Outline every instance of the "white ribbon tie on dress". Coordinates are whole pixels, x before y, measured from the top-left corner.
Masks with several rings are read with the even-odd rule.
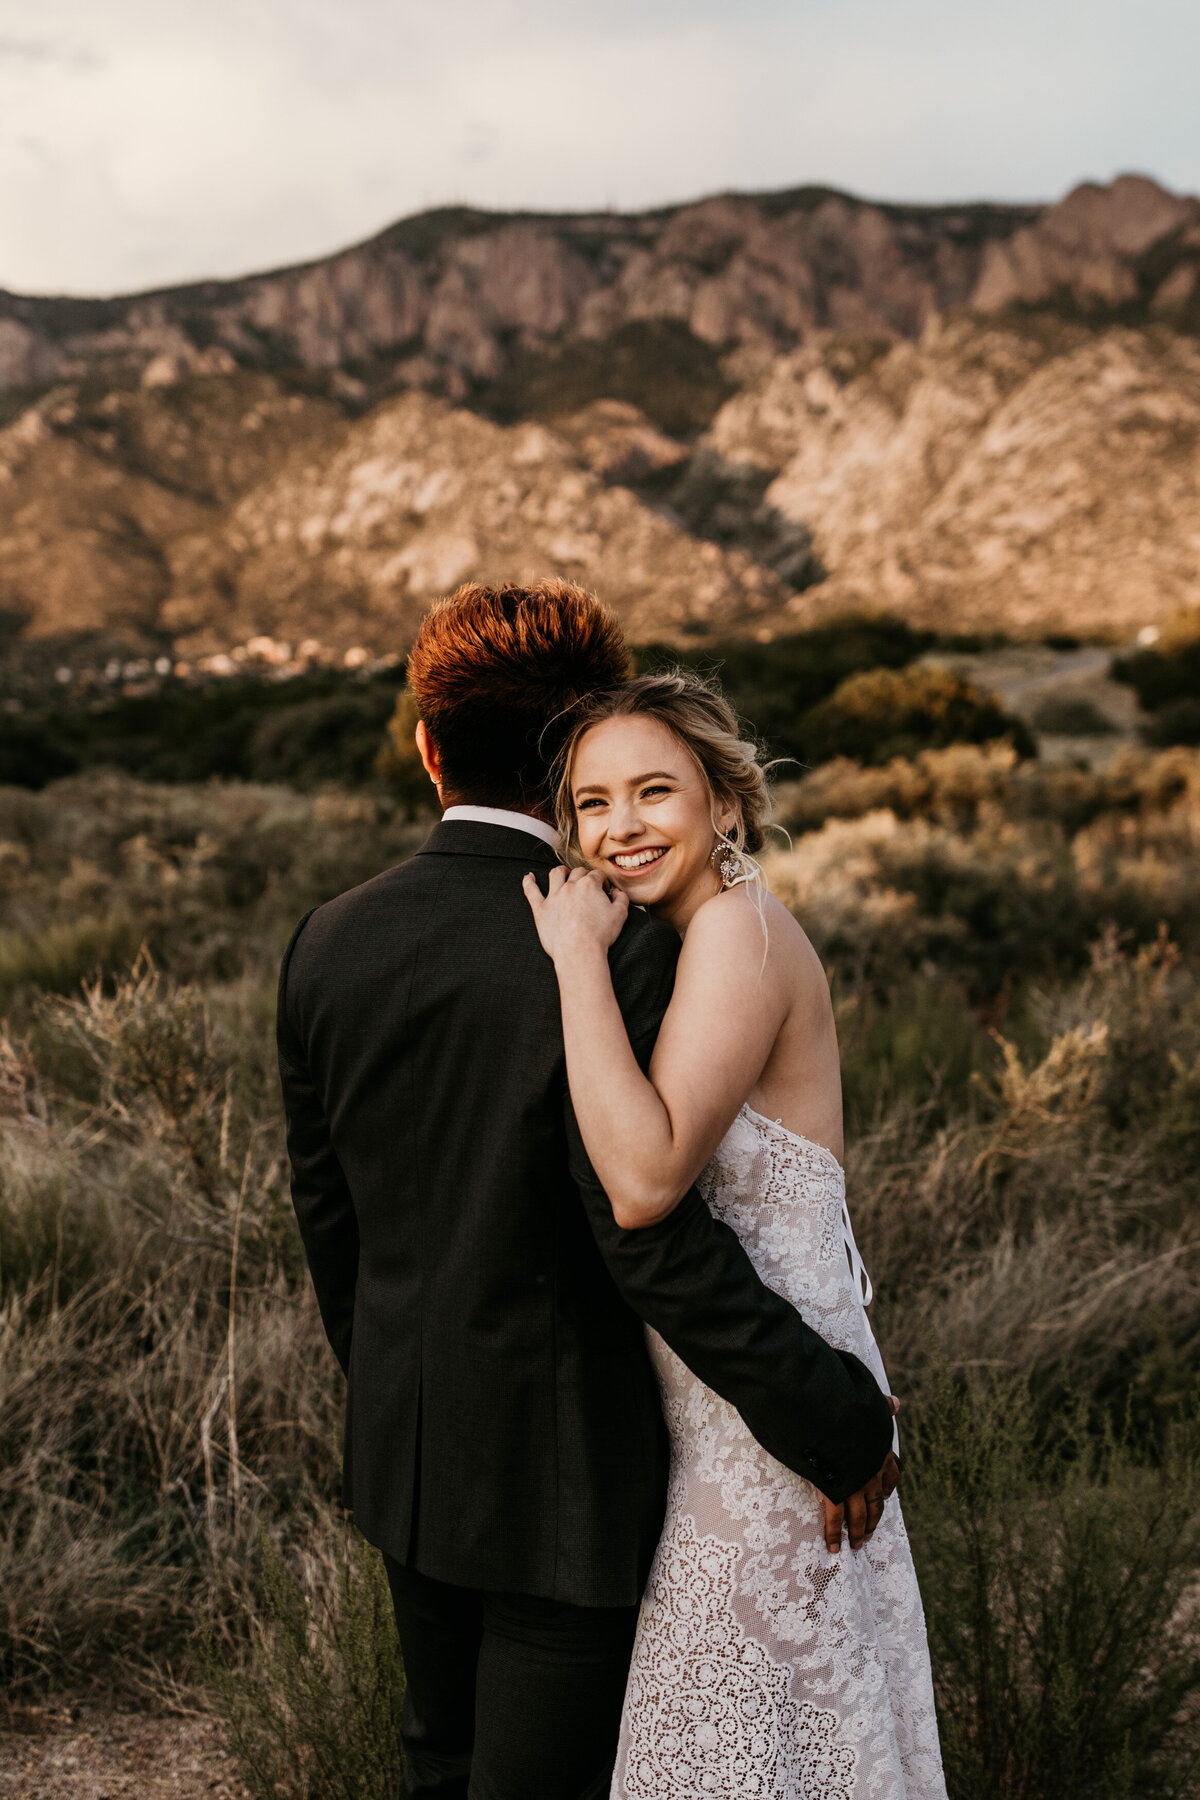
[[[848,1257],[856,1291],[865,1309],[873,1300],[873,1285],[864,1264],[855,1240],[847,1204],[843,1199],[841,1211],[844,1244]]]

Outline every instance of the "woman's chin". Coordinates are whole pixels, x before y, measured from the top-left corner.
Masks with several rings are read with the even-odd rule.
[[[679,883],[668,871],[660,875],[655,872],[639,878],[623,878],[620,884],[631,903],[655,910],[669,907],[678,894]]]
[[[669,880],[655,871],[650,871],[643,875],[621,875],[612,877],[613,881],[627,896],[631,902],[641,905],[653,905],[663,898],[670,885]]]

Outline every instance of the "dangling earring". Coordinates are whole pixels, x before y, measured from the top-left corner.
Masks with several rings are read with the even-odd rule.
[[[723,889],[728,889],[746,878],[741,859],[733,845],[719,839],[710,856],[710,862],[716,869]]]

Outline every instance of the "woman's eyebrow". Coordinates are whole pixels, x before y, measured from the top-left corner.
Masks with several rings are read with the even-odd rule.
[[[678,780],[678,774],[664,770],[655,770],[632,778],[626,785],[636,787],[654,779]],[[586,795],[608,793],[608,788],[603,784],[581,785],[574,790],[574,797],[578,799]]]

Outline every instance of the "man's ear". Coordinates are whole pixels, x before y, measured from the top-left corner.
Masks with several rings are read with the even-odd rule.
[[[429,734],[424,720],[418,719],[415,729],[415,744],[422,764],[441,797],[441,769],[439,753]]]

